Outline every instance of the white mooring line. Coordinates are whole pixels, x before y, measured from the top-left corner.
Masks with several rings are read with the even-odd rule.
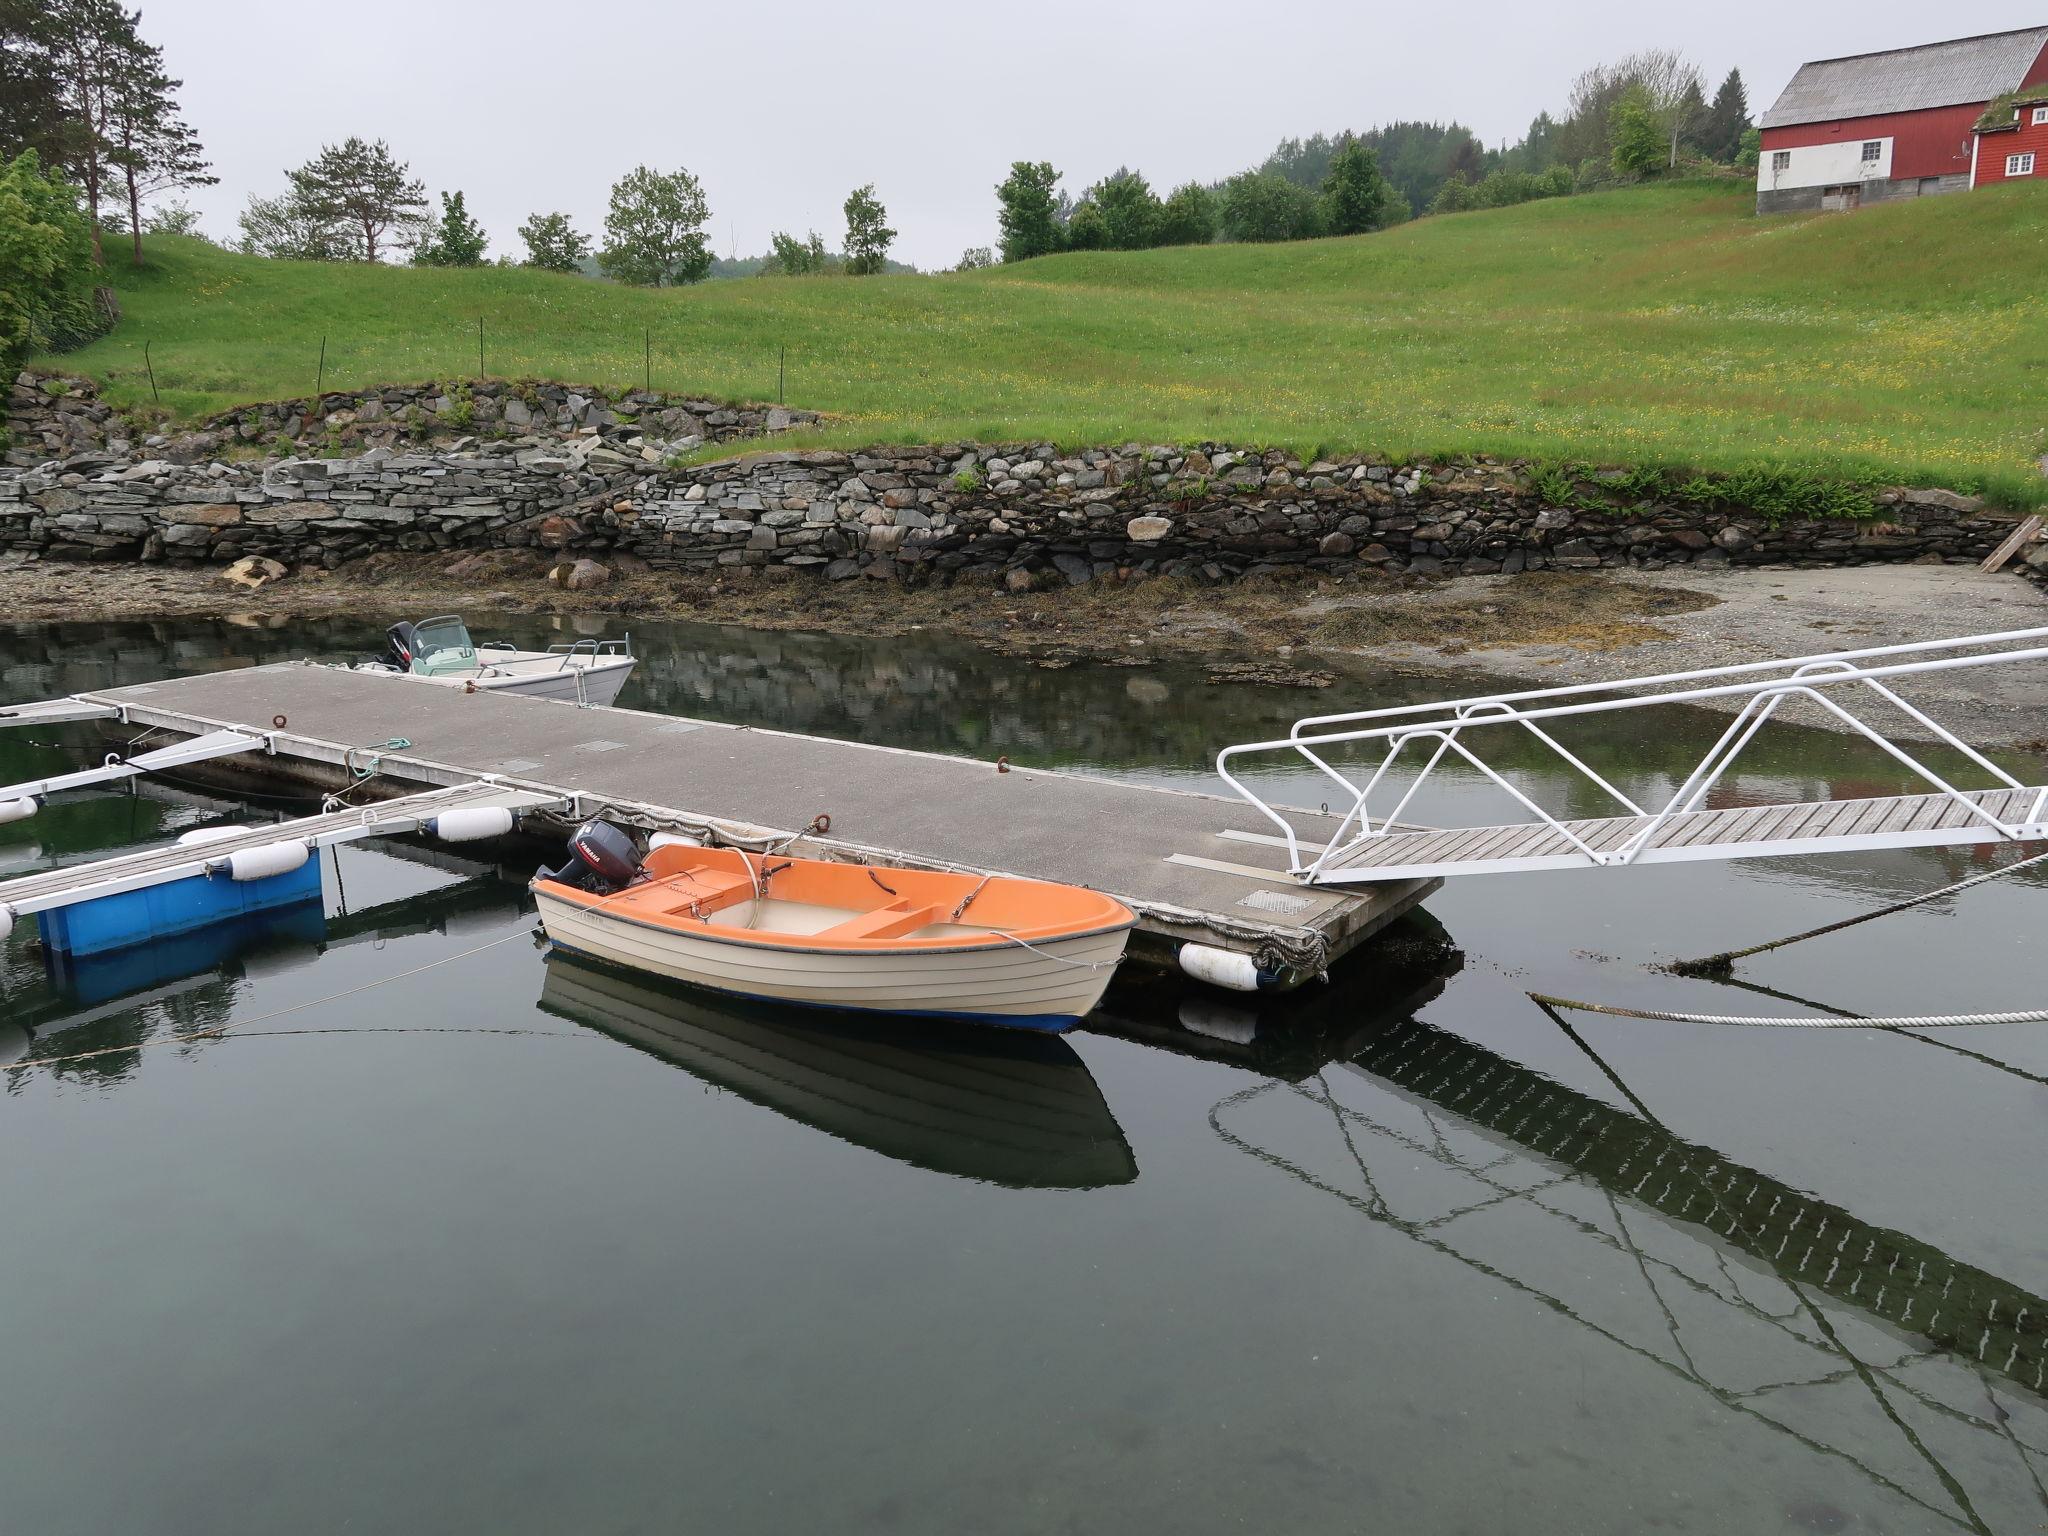
[[[1923,674],[2048,659],[2048,627],[1626,679],[1306,718],[1284,739],[1231,746],[1218,755],[1218,774],[1279,829],[1293,875],[1309,884],[1358,884],[1457,875],[1791,855],[2048,838],[2048,786],[2023,784],[1895,692],[1892,682]],[[1865,799],[1703,809],[1707,796],[1787,699],[1809,701],[1885,752],[1928,786],[1926,793]],[[1550,735],[1544,722],[1720,699],[1744,701],[1724,733],[1662,805],[1640,805]],[[1505,726],[1524,730],[1620,813],[1598,819],[1555,816],[1481,758],[1468,738]],[[1400,825],[1401,814],[1450,756],[1466,764],[1527,809],[1529,820],[1491,826],[1419,830]],[[1338,786],[1346,812],[1334,838],[1306,843],[1284,813],[1241,780],[1242,759],[1284,754],[1303,760]],[[1989,787],[1959,788],[1850,709],[1842,696],[1875,697],[1990,777]],[[1418,773],[1405,782],[1392,772],[1410,746],[1429,747]],[[1336,761],[1345,748],[1379,753],[1348,774]]]

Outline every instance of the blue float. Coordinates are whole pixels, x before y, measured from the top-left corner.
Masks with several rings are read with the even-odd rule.
[[[225,869],[139,890],[95,898],[37,914],[42,942],[52,951],[74,957],[99,954],[193,931],[260,912],[318,898],[322,893],[321,862],[313,857],[293,870],[256,879],[235,880]]]

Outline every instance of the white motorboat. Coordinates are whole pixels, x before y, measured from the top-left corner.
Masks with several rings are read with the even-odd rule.
[[[389,648],[382,659],[358,664],[356,670],[382,672],[474,691],[502,692],[595,705],[613,704],[636,666],[629,638],[618,640],[587,639],[552,646],[544,651],[523,651],[502,642],[475,643],[460,617],[441,616],[414,623],[395,623],[387,633]]]

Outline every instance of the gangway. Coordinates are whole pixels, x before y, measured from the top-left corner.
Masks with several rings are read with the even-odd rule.
[[[52,793],[104,784],[265,748],[267,744],[263,737],[234,730],[218,730],[139,754],[129,759],[111,756],[102,764],[91,768],[0,788],[0,806],[32,801]]]
[[[261,854],[274,847],[299,846],[309,853],[333,844],[421,831],[454,812],[480,810],[530,811],[559,809],[570,803],[565,796],[488,781],[478,782],[251,828],[199,842],[157,847],[90,863],[48,870],[0,883],[0,940],[21,917],[226,870],[237,855]]]
[[[1280,830],[1254,839],[1286,848],[1291,873],[1305,885],[1341,885],[1477,874],[1795,855],[2048,838],[2048,785],[2026,785],[1905,699],[1891,686],[1901,678],[2048,659],[2048,627],[1624,679],[1305,718],[1284,739],[1229,746],[1217,757],[1219,775]],[[1814,705],[1881,749],[1928,786],[1927,793],[1704,809],[1708,797],[1755,737],[1789,700]],[[1663,805],[1641,805],[1555,739],[1550,722],[1654,707],[1724,701],[1740,706],[1719,739]],[[1555,816],[1479,755],[1471,739],[1504,728],[1531,735],[1580,779],[1614,802],[1617,815],[1570,819]],[[1451,757],[1467,765],[1526,809],[1530,819],[1504,824],[1419,831],[1400,823],[1404,810]],[[1244,759],[1285,755],[1304,761],[1339,787],[1346,810],[1334,836],[1310,842],[1286,814],[1243,780]],[[1848,699],[1873,697],[1992,779],[1989,786],[1960,788],[1849,707]],[[1380,753],[1361,783],[1332,760],[1351,747]],[[1404,757],[1423,758],[1412,780],[1392,772]]]

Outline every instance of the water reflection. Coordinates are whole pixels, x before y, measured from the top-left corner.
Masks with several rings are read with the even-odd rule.
[[[1056,1037],[776,1011],[653,983],[558,952],[549,954],[539,1007],[550,1014],[603,1032],[783,1116],[837,1138],[920,1168],[1014,1188],[1091,1188],[1128,1183],[1138,1176],[1132,1151],[1088,1069],[1070,1044]]]

